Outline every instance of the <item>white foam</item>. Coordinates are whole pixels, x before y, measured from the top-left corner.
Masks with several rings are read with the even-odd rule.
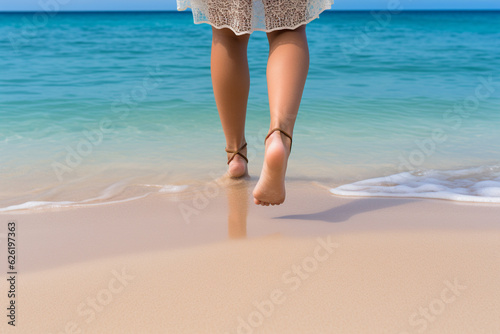
[[[76,207],[93,206],[117,203],[126,202],[146,197],[151,194],[151,192],[128,198],[117,200],[108,200],[126,187],[126,183],[122,181],[112,185],[103,190],[99,196],[79,201],[31,201],[2,208],[0,208],[0,212],[6,212],[24,210],[49,209],[52,208]],[[186,185],[148,185],[144,184],[143,186],[159,188],[158,192],[165,193],[173,193],[182,192],[189,187]]]
[[[188,188],[190,186],[186,185],[165,185],[147,184],[141,184],[141,186],[148,187],[159,188],[159,192],[166,193],[175,193],[182,192]]]
[[[167,186],[163,186],[159,191],[159,192],[174,193],[181,192],[187,189],[189,187],[186,185],[165,185]]]
[[[0,212],[5,212],[10,211],[21,210],[34,209],[44,207],[60,207],[70,205],[76,203],[70,201],[58,202],[36,201],[31,201],[20,204],[9,206],[4,208],[0,208]]]
[[[388,176],[369,179],[360,181],[330,189],[330,192],[336,195],[347,196],[392,197],[423,198],[443,199],[457,201],[467,202],[500,203],[500,165],[495,166],[487,166],[456,170],[423,170],[415,172],[404,172]]]

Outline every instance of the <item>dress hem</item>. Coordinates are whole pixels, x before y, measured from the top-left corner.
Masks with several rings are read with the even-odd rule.
[[[269,29],[264,29],[256,28],[251,30],[240,32],[235,31],[234,28],[229,25],[222,25],[218,26],[214,24],[209,21],[199,21],[197,22],[193,20],[194,24],[201,24],[206,23],[217,29],[228,28],[234,32],[238,36],[246,34],[251,34],[255,31],[270,32],[287,29],[288,30],[293,30],[301,26],[309,23],[316,19],[318,19],[320,14],[327,10],[332,9],[332,3],[328,6],[324,7],[320,10],[318,14],[311,18],[294,26],[290,27],[291,26],[285,26],[277,28]],[[177,8],[177,11],[184,11],[189,8],[194,9],[190,6],[186,6],[182,8]]]

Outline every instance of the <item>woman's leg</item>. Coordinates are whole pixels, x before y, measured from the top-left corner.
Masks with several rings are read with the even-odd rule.
[[[248,34],[237,36],[228,28],[220,29],[212,28],[213,34],[211,60],[211,69],[213,89],[216,103],[226,140],[226,149],[235,151],[242,147],[245,142],[245,124],[246,112],[250,83],[250,78],[247,57],[247,46],[250,35]],[[247,165],[245,160],[241,156],[236,155],[229,165],[228,174],[232,177],[239,177],[247,175]],[[246,157],[246,148],[241,151]]]
[[[270,111],[271,120],[270,129],[279,128],[292,135],[309,67],[309,54],[306,33],[306,24],[294,30],[278,30],[267,34],[270,48],[267,69],[267,77]],[[284,203],[285,198],[285,176],[288,157],[290,153],[290,139],[277,130],[267,139],[264,163],[260,178],[253,192],[255,204],[272,205]]]

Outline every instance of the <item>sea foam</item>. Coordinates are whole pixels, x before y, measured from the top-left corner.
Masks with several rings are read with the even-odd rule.
[[[11,211],[49,209],[75,207],[84,207],[119,203],[131,201],[146,197],[155,192],[174,194],[183,192],[190,186],[186,185],[158,185],[144,184],[141,186],[157,188],[157,191],[147,191],[142,193],[138,193],[133,196],[117,199],[113,199],[127,186],[120,182],[110,186],[105,189],[98,196],[87,199],[76,201],[30,201],[19,204],[11,205],[6,207],[0,208],[0,213],[5,212],[11,212]]]
[[[348,196],[389,197],[424,198],[443,199],[464,202],[500,203],[500,165],[486,166],[455,170],[423,170],[412,172],[404,172],[387,176],[368,179],[340,186],[329,190],[334,195]]]

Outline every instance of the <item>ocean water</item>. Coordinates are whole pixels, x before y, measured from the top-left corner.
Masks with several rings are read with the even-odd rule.
[[[85,205],[137,198],[156,191],[171,196],[199,187],[224,173],[226,166],[225,143],[213,96],[210,74],[211,27],[206,24],[194,25],[190,11],[159,13],[55,13],[43,16],[32,13],[0,13],[0,210],[61,205]],[[307,27],[311,60],[310,69],[294,134],[294,146],[288,170],[288,182],[314,182],[327,186],[337,195],[428,197],[461,201],[500,202],[500,12],[420,12],[382,13],[325,11]],[[265,75],[268,47],[265,32],[255,32],[251,37],[248,51],[251,74],[251,84],[247,121],[247,140],[249,145],[250,173],[254,180],[258,177],[262,163],[269,116]]]

